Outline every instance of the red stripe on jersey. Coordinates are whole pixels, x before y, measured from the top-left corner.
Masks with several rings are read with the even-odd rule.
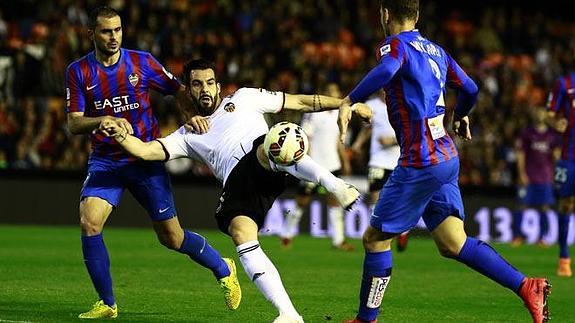
[[[431,165],[434,165],[438,163],[438,158],[436,148],[436,144],[431,135],[431,133],[429,129],[426,125],[427,125],[427,118],[425,118],[423,126],[425,131],[425,139],[424,139],[427,146],[430,159]],[[423,160],[423,156],[419,156],[420,160]]]
[[[128,93],[126,78],[126,65],[127,64],[123,63],[118,67],[118,71],[116,73],[116,92],[118,92],[114,95],[117,95],[121,93]]]
[[[100,71],[102,68],[99,66],[97,66],[97,81],[100,85],[102,98],[105,99],[111,100],[113,95],[110,88],[110,83],[111,83],[106,72],[104,71]],[[110,114],[111,114],[115,113],[111,109]]]
[[[451,153],[450,157],[456,157],[458,154],[457,150],[456,150],[454,141],[449,137],[449,146]]]
[[[448,82],[449,83],[458,88],[461,88],[462,86],[462,81],[458,76],[455,70],[451,66],[451,64],[448,64],[447,67],[447,75],[446,75]]]
[[[421,132],[420,124],[416,122],[413,122],[412,125],[414,133],[413,136],[413,141],[410,145],[411,147],[410,151],[411,153],[412,161],[411,166],[419,168],[421,168],[423,164],[422,165],[422,160],[421,145],[417,144],[412,144],[416,142],[420,142],[423,140],[423,136]]]
[[[398,49],[400,41],[398,38],[393,38],[390,43],[391,47],[390,56],[396,58],[396,60],[399,56],[399,51]]]
[[[562,158],[568,160],[573,160],[573,153],[572,149],[570,149],[573,144],[574,139],[573,137],[573,133],[575,126],[575,108],[573,105],[573,100],[572,95],[568,93],[568,89],[572,88],[572,81],[570,75],[564,76],[565,84],[565,96],[563,100],[564,104],[563,104],[566,117],[568,118],[568,126],[566,130],[563,142],[564,144],[562,150]],[[558,103],[561,104],[561,102]]]
[[[411,144],[411,137],[410,132],[411,124],[409,118],[409,113],[404,103],[403,90],[399,81],[397,81],[395,90],[396,100],[398,110],[400,117],[400,130],[403,136],[403,140],[404,144],[402,148],[401,157],[400,156],[402,166],[409,166],[409,151]],[[391,104],[391,98],[389,98],[388,104]],[[387,96],[386,99],[387,102]]]

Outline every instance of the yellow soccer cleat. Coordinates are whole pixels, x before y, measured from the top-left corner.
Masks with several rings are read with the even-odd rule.
[[[90,311],[80,314],[77,318],[84,319],[103,319],[110,318],[110,319],[118,317],[118,307],[116,306],[112,307],[104,304],[103,300],[100,300],[95,303]]]
[[[222,258],[227,264],[230,270],[230,275],[219,280],[220,286],[223,292],[227,307],[231,310],[235,310],[239,307],[241,300],[242,294],[238,279],[237,274],[235,263],[232,259],[228,258]]]

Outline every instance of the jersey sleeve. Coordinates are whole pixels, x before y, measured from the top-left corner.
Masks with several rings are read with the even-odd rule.
[[[549,94],[547,102],[547,109],[550,111],[555,112],[559,112],[564,97],[565,89],[564,83],[563,83],[561,78],[560,77],[554,84]]]
[[[285,101],[285,96],[283,92],[277,91],[272,91],[260,88],[242,88],[237,91],[235,95],[241,95],[243,100],[247,100],[249,106],[262,113],[276,113],[280,112],[283,108]]]
[[[163,147],[167,155],[166,161],[169,160],[187,157],[198,160],[199,158],[196,152],[187,144],[186,139],[186,135],[189,133],[186,128],[183,126],[164,138],[157,139]]]
[[[456,89],[458,93],[457,101],[455,109],[455,114],[459,117],[467,116],[475,104],[477,100],[479,90],[476,84],[463,70],[449,54],[445,53],[447,66],[446,84],[448,87]]]
[[[164,68],[152,55],[148,53],[146,57],[147,63],[147,73],[148,77],[149,85],[152,89],[156,90],[165,95],[174,94],[179,90],[181,84],[176,77]]]
[[[379,48],[376,55],[380,63],[372,69],[358,84],[349,94],[352,103],[363,102],[376,91],[384,87],[395,75],[404,63],[406,56],[405,50],[400,40],[394,37],[386,40]]]
[[[65,80],[66,102],[66,113],[75,112],[84,112],[86,103],[84,93],[82,87],[82,83],[81,72],[78,65],[70,65],[66,71]]]

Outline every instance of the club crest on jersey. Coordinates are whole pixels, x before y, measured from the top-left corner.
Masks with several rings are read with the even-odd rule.
[[[137,74],[135,73],[131,73],[128,78],[131,85],[135,87],[138,83],[139,82],[139,78]]]
[[[224,110],[227,112],[233,112],[235,111],[235,107],[234,103],[230,102],[228,103],[224,106]]]

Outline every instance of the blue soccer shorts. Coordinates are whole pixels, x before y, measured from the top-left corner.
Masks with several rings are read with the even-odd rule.
[[[559,197],[561,198],[575,196],[575,161],[564,160],[560,160],[556,163],[555,170],[555,175],[554,179],[555,183],[555,188]]]
[[[105,200],[114,207],[118,207],[124,189],[128,189],[137,201],[145,208],[152,220],[157,221],[163,221],[176,216],[176,211],[172,191],[171,183],[169,175],[166,170],[163,162],[136,162],[127,164],[102,159],[90,158],[88,165],[88,174],[82,188],[81,195],[81,199],[88,197],[98,197]]]
[[[550,183],[548,184],[529,184],[526,186],[519,188],[518,193],[518,197],[521,204],[528,207],[538,207],[548,205],[553,205],[555,202],[553,185]]]
[[[459,158],[454,158],[450,160],[436,165],[423,168],[404,167],[400,166],[396,167],[380,193],[379,199],[370,220],[370,225],[383,232],[399,234],[415,227],[421,216],[431,232],[449,216],[454,215],[464,220],[464,208],[458,184],[459,164]]]

